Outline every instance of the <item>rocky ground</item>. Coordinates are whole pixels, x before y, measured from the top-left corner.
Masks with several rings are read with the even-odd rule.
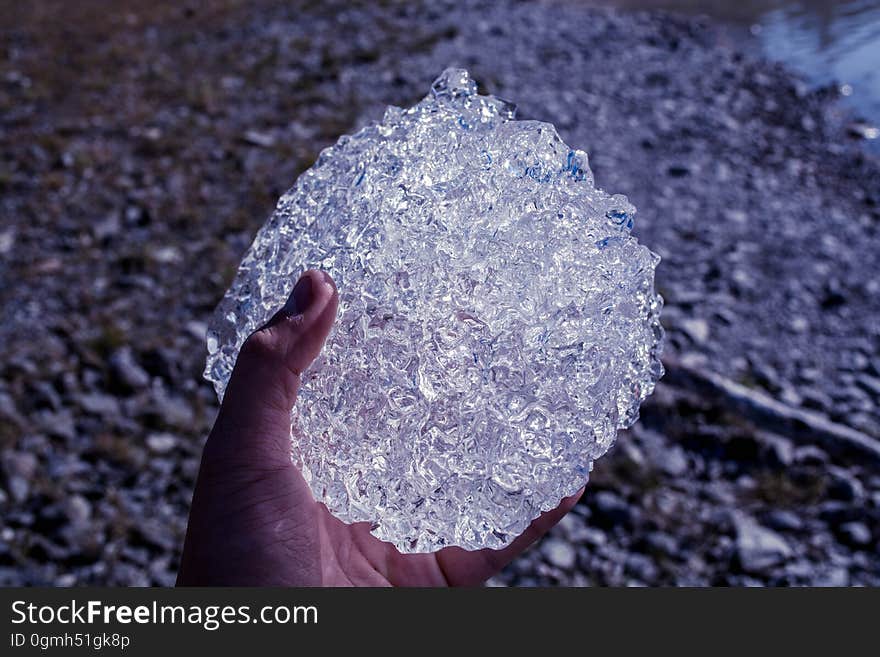
[[[588,150],[599,186],[629,196],[640,210],[635,234],[664,258],[656,284],[666,299],[669,374],[643,410],[643,420],[597,465],[582,503],[548,538],[496,578],[491,584],[879,585],[880,579],[880,167],[851,136],[832,89],[811,90],[779,66],[753,59],[719,30],[702,21],[652,13],[620,14],[567,2],[304,3],[228,0],[211,3],[114,3],[5,3],[0,20],[0,584],[172,584],[200,449],[216,411],[216,399],[202,377],[205,325],[250,240],[280,195],[325,145],[381,113],[385,104],[412,104],[448,64],[467,66],[487,90],[518,101],[522,116],[552,121],[569,144]]]

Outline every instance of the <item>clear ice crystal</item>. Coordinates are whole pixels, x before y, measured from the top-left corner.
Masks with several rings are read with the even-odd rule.
[[[300,272],[316,267],[331,273],[341,294],[337,323],[318,361],[304,374],[300,398],[292,414],[292,455],[318,500],[343,522],[370,522],[376,536],[405,552],[428,552],[454,545],[469,549],[504,547],[535,518],[584,485],[594,461],[609,449],[619,430],[636,422],[639,406],[663,373],[659,357],[664,336],[659,320],[662,299],[653,290],[654,270],[660,259],[629,234],[635,210],[625,197],[596,189],[585,152],[568,148],[550,123],[514,119],[515,106],[496,97],[478,95],[475,83],[465,70],[448,69],[435,81],[430,94],[411,109],[387,108],[383,119],[325,149],[282,198],[247,253],[209,331],[206,373],[221,399],[242,342],[282,306]]]

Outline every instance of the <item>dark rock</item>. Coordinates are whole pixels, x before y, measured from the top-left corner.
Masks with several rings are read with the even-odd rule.
[[[847,501],[862,500],[865,494],[864,488],[859,480],[853,475],[845,469],[837,467],[829,467],[827,471],[830,481],[828,488],[828,494],[831,498]]]
[[[140,520],[132,529],[133,538],[137,541],[147,546],[167,550],[175,546],[175,541],[170,533],[169,528],[153,520]]]
[[[820,504],[818,508],[819,517],[830,526],[835,527],[854,519],[858,518],[860,514],[860,510],[844,502],[838,501],[830,500]]]
[[[653,560],[644,555],[636,553],[632,553],[627,556],[625,564],[625,571],[629,574],[645,583],[655,583],[658,577],[659,571]]]
[[[622,525],[627,526],[632,524],[633,514],[628,504],[616,494],[612,492],[603,490],[595,493],[591,496],[587,492],[587,497],[588,503],[592,498],[594,513],[593,520],[598,525],[605,528]]]
[[[670,557],[675,557],[679,556],[679,549],[678,542],[674,536],[665,532],[655,531],[646,535],[644,541],[645,546],[648,551]]]
[[[858,385],[868,392],[875,400],[880,400],[880,378],[866,375],[861,375],[857,380]]]

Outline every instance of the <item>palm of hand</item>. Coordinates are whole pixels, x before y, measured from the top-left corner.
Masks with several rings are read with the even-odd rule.
[[[249,339],[241,351],[216,422],[205,447],[191,510],[178,583],[187,585],[318,586],[420,586],[476,585],[491,577],[542,535],[573,507],[581,493],[563,500],[558,508],[544,514],[506,549],[469,551],[453,547],[429,554],[404,554],[370,534],[368,523],[344,524],[314,499],[305,481],[289,457],[289,417],[299,386],[299,375],[317,355],[335,318],[337,301],[335,288],[327,276],[311,270],[302,276],[285,308]]]

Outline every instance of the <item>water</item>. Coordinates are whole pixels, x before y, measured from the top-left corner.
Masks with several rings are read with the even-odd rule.
[[[659,8],[686,13],[707,15],[720,22],[749,30],[756,38],[768,58],[780,61],[803,74],[814,85],[839,84],[847,104],[855,113],[874,125],[880,125],[880,0],[735,0],[605,0],[600,3],[626,8]],[[872,145],[877,146],[880,139],[875,138]]]

